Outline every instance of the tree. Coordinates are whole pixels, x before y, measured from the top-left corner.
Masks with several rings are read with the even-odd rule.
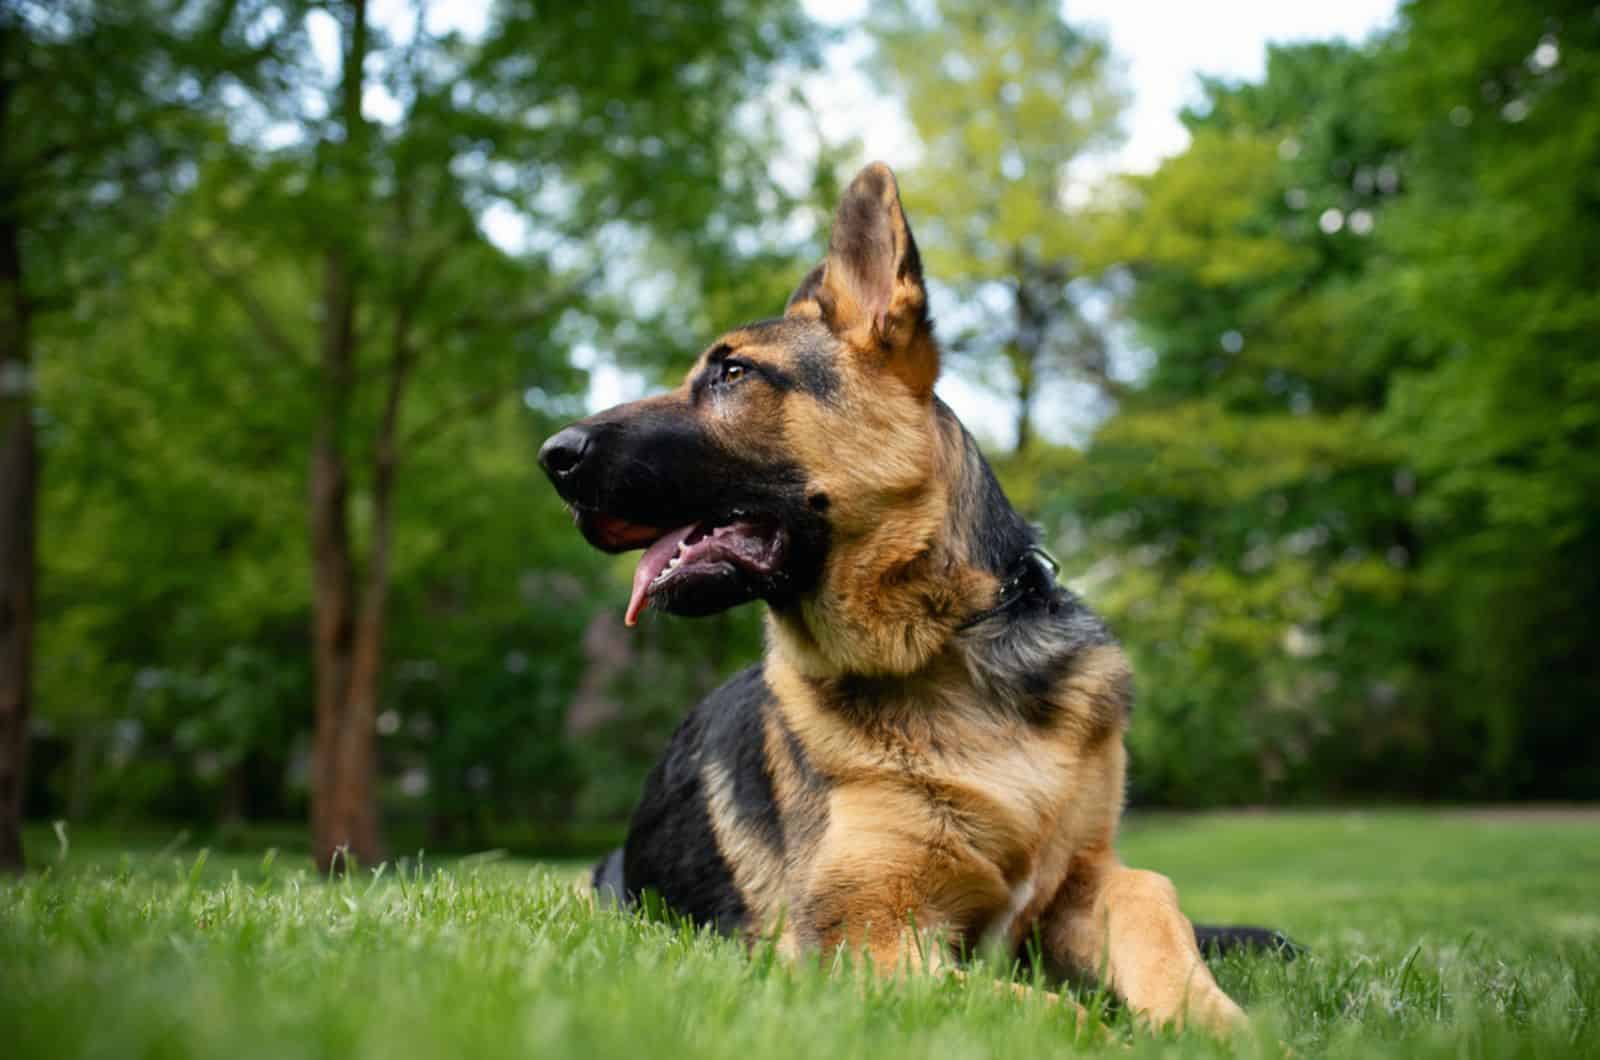
[[[1415,518],[1427,546],[1424,574],[1441,603],[1441,624],[1451,642],[1446,692],[1461,705],[1461,724],[1482,735],[1470,782],[1505,796],[1591,798],[1600,792],[1593,704],[1600,695],[1600,652],[1592,619],[1600,587],[1600,450],[1600,298],[1595,281],[1600,260],[1600,30],[1591,4],[1547,2],[1486,9],[1456,0],[1419,0],[1403,7],[1403,29],[1382,83],[1397,127],[1407,143],[1406,193],[1376,233],[1387,260],[1372,277],[1374,332],[1406,342],[1408,355],[1396,369],[1382,426],[1403,442],[1417,483]]]
[[[1148,796],[1180,802],[1256,800],[1270,794],[1374,790],[1404,777],[1417,793],[1444,791],[1471,748],[1432,676],[1441,644],[1418,567],[1420,548],[1402,447],[1378,428],[1390,374],[1406,352],[1395,336],[1372,326],[1368,275],[1381,263],[1372,237],[1405,189],[1404,154],[1375,86],[1384,60],[1379,47],[1311,44],[1269,49],[1266,79],[1259,84],[1206,83],[1204,102],[1185,117],[1193,137],[1187,150],[1128,186],[1128,210],[1097,228],[1092,258],[1120,264],[1134,280],[1124,310],[1154,362],[1061,482],[1052,513],[1087,534],[1105,584],[1100,596],[1135,651],[1148,723],[1133,729],[1132,744]]]
[[[902,100],[921,144],[921,156],[903,179],[931,275],[957,289],[966,312],[975,315],[946,345],[968,367],[1005,362],[1015,409],[1015,448],[1020,453],[1032,444],[1039,386],[1063,373],[1115,392],[1107,345],[1093,318],[1096,293],[1079,264],[1083,224],[1072,201],[1073,166],[1115,141],[1126,94],[1114,76],[1109,48],[1102,38],[1062,21],[1057,4],[1031,0],[943,0],[930,6],[899,0],[875,7],[867,26],[878,47],[871,66]]]
[[[31,710],[37,566],[38,414],[33,398],[38,331],[45,318],[72,310],[89,291],[116,278],[117,270],[155,215],[196,136],[195,109],[224,85],[254,84],[281,43],[263,19],[262,5],[249,3],[138,4],[71,2],[44,5],[20,0],[0,5],[0,871],[23,865],[20,826],[28,721]]]
[[[401,472],[424,444],[523,390],[549,368],[549,332],[579,313],[579,299],[605,306],[602,279],[618,285],[621,273],[598,266],[616,247],[676,244],[697,261],[728,249],[761,173],[733,112],[763,73],[801,43],[805,26],[788,2],[751,3],[736,17],[705,23],[696,5],[653,6],[646,18],[630,4],[505,5],[481,41],[431,33],[424,16],[408,27],[375,27],[364,0],[351,0],[311,13],[338,34],[341,59],[336,74],[308,63],[291,98],[319,101],[286,115],[285,147],[235,141],[207,172],[208,209],[189,233],[197,257],[253,324],[257,342],[287,363],[304,365],[314,404],[308,423],[308,520],[312,591],[315,723],[312,794],[313,847],[319,866],[331,868],[343,850],[368,863],[384,854],[377,818],[375,726],[383,676]],[[271,260],[299,270],[298,284],[318,305],[315,322],[264,295],[250,275]],[[491,207],[521,220],[538,238],[525,254],[507,254],[486,238],[482,218]],[[396,113],[381,122],[368,115],[369,94],[379,89],[393,100]]]
[[[1124,264],[1136,281],[1125,308],[1155,361],[1082,457],[1059,475],[1051,513],[1098,557],[1106,602],[1136,653],[1150,724],[1133,728],[1132,745],[1151,795],[1177,801],[1385,792],[1421,797],[1589,797],[1596,789],[1591,705],[1600,681],[1588,620],[1600,513],[1594,443],[1599,414],[1590,337],[1599,321],[1593,289],[1596,37],[1593,20],[1575,5],[1504,9],[1488,18],[1474,5],[1437,0],[1404,6],[1397,31],[1364,45],[1312,44],[1272,49],[1260,84],[1207,83],[1203,104],[1185,117],[1194,137],[1186,152],[1131,185],[1131,210],[1100,230],[1095,255]]]

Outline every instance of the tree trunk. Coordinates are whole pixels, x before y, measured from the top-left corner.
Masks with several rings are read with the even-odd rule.
[[[1036,268],[1019,250],[1013,254],[1013,264],[1016,271],[1014,294],[1015,331],[1007,350],[1016,384],[1016,408],[1014,454],[1024,454],[1031,447],[1035,434],[1033,416],[1041,358],[1049,322],[1030,285],[1037,284]]]
[[[309,515],[313,578],[313,633],[316,688],[312,807],[313,853],[322,872],[344,869],[341,850],[370,866],[383,858],[374,788],[376,747],[372,714],[381,644],[371,644],[372,607],[362,608],[357,596],[356,570],[349,530],[348,420],[357,385],[355,317],[355,271],[349,250],[336,237],[325,258],[320,364],[321,403],[311,455]],[[365,0],[353,0],[339,89],[339,109],[344,132],[342,142],[330,145],[329,179],[349,182],[359,203],[365,194],[365,126],[361,116],[362,68],[368,45]],[[375,612],[381,634],[382,601]]]
[[[1030,450],[1034,436],[1033,413],[1036,384],[1036,373],[1033,363],[1034,356],[1019,351],[1013,358],[1014,371],[1017,377],[1017,404],[1015,424],[1015,440],[1013,452],[1020,455]]]
[[[397,308],[387,392],[373,462],[373,534],[354,632],[354,644],[334,767],[335,774],[331,810],[333,819],[344,824],[351,834],[369,837],[367,851],[350,842],[359,859],[371,864],[382,855],[373,789],[376,769],[376,716],[381,687],[389,589],[393,484],[398,461],[397,438],[399,415],[413,360],[410,338],[412,303],[404,300]]]
[[[351,848],[362,862],[373,864],[381,855],[374,786],[376,767],[376,715],[380,691],[388,603],[388,559],[391,516],[392,455],[384,453],[381,443],[374,486],[374,535],[367,565],[367,576],[354,629],[354,643],[334,767],[336,775],[332,798],[332,816],[353,836],[362,836],[361,844],[351,838]]]
[[[352,382],[349,371],[340,371],[340,348],[347,359],[351,352],[336,341],[325,345],[322,383],[327,392],[313,452],[310,473],[310,526],[313,584],[315,693],[312,808],[313,851],[319,868],[325,872],[335,868],[340,848],[346,849],[367,865],[381,858],[370,768],[348,769],[348,763],[362,758],[363,736],[368,755],[372,749],[370,725],[366,734],[350,732],[349,704],[355,669],[355,576],[348,525],[348,480],[341,440]],[[340,304],[336,296],[324,304],[331,310]],[[330,291],[337,285],[331,276],[336,266],[330,262]]]
[[[38,463],[31,395],[32,382],[26,298],[23,291],[17,225],[10,213],[15,200],[0,202],[0,268],[0,545],[0,872],[20,872],[24,866],[21,828],[28,721],[31,703],[36,580],[36,506]]]
[[[28,298],[23,286],[18,189],[7,182],[0,184],[0,873],[20,872],[25,865],[21,834],[28,721],[31,704],[36,581],[36,508],[38,464],[32,396],[33,381]],[[0,141],[6,136],[13,82],[0,78]],[[0,54],[9,56],[12,42],[7,40]]]

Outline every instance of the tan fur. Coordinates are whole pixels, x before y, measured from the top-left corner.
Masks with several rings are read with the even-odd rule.
[[[1013,951],[1038,924],[1051,959],[1084,976],[1108,967],[1112,987],[1155,1023],[1182,1023],[1186,1017],[1220,1033],[1243,1019],[1201,962],[1192,931],[1164,878],[1121,867],[1111,850],[1122,807],[1125,763],[1120,718],[1107,739],[1105,704],[1124,693],[1127,667],[1118,649],[1107,646],[1089,653],[1057,686],[1053,696],[1064,709],[1060,722],[1042,734],[1021,720],[1003,720],[963,686],[953,666],[931,666],[928,689],[910,688],[902,709],[868,721],[852,720],[821,698],[816,681],[791,664],[781,645],[768,658],[767,675],[783,720],[830,783],[826,830],[812,843],[779,908],[762,908],[765,918],[792,917],[800,945],[865,948],[877,964],[901,968],[908,957],[906,930],[912,925],[972,943],[990,939]],[[937,967],[947,955],[919,956],[923,965]]]
[[[1167,878],[1156,873],[1127,868],[1107,848],[1081,853],[1068,886],[1063,887],[1056,903],[1041,918],[1047,950],[1077,968],[1097,972],[1104,968],[1110,985],[1132,1008],[1158,1024],[1182,1025],[1191,1021],[1215,1033],[1225,1033],[1245,1023],[1244,1013],[1217,985],[1198,951],[1192,926],[1179,909],[1176,890]]]
[[[842,410],[824,409],[814,402],[791,402],[785,410],[783,430],[787,450],[804,466],[817,469],[812,481],[834,501],[829,514],[834,536],[821,592],[803,604],[798,622],[774,617],[769,624],[774,639],[784,644],[798,666],[815,677],[834,673],[905,674],[919,670],[946,641],[958,622],[994,593],[993,576],[969,567],[944,535],[949,505],[948,489],[959,453],[937,428],[932,405],[906,392],[884,392],[858,363],[846,367],[851,397]]]
[[[706,795],[712,828],[717,844],[732,872],[735,884],[751,907],[776,911],[783,908],[785,901],[785,865],[770,854],[766,844],[741,823],[733,802],[732,781],[719,763],[707,762],[702,766],[701,777]]]

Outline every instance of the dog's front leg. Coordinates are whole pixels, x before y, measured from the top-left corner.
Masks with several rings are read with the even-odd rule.
[[[873,894],[878,888],[830,886],[801,905],[802,914],[793,932],[785,932],[794,940],[785,949],[795,952],[814,947],[829,955],[842,951],[854,959],[866,959],[877,976],[890,977],[903,971],[914,974],[939,974],[952,967],[948,948],[933,916],[926,908],[912,909],[889,894]]]
[[[1241,1008],[1220,989],[1200,955],[1191,923],[1180,910],[1175,886],[1164,875],[1123,866],[1110,852],[1079,862],[1045,917],[1044,939],[1052,957],[1084,973],[1108,976],[1110,987],[1133,1009],[1158,1026],[1196,1024],[1219,1036],[1230,1033],[1248,1022]]]
[[[874,902],[871,888],[848,889],[849,900],[840,902],[840,891],[806,904],[813,917],[804,921],[800,932],[786,931],[779,945],[780,952],[798,953],[804,948],[799,935],[804,934],[826,954],[842,949],[867,958],[878,977],[890,977],[899,973],[945,975],[967,982],[970,976],[958,966],[948,944],[948,925],[937,912],[924,906],[919,914],[896,906],[889,894]],[[1009,980],[994,980],[991,985],[997,991],[1008,992],[1020,1000],[1049,1003],[1069,1011],[1079,1032],[1094,1027],[1088,1010],[1070,998]]]

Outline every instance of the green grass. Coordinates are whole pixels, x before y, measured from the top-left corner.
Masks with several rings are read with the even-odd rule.
[[[1130,1055],[1411,1056],[1600,1056],[1600,815],[1517,817],[1393,812],[1155,818],[1131,823],[1122,847],[1127,861],[1172,875],[1194,919],[1271,923],[1312,948],[1301,960],[1229,959],[1218,978],[1256,1017],[1255,1036],[1227,1045],[1144,1033],[1114,1006],[1105,1012],[1117,1049],[1077,1042],[1062,1011],[989,989],[981,979],[877,982],[807,964],[794,967],[679,928],[588,908],[573,892],[574,866],[483,859],[393,868],[329,885],[287,859],[202,854],[193,850],[32,847],[40,872],[0,888],[0,1047],[7,1057],[329,1056],[624,1057],[1031,1057],[1078,1051]]]

